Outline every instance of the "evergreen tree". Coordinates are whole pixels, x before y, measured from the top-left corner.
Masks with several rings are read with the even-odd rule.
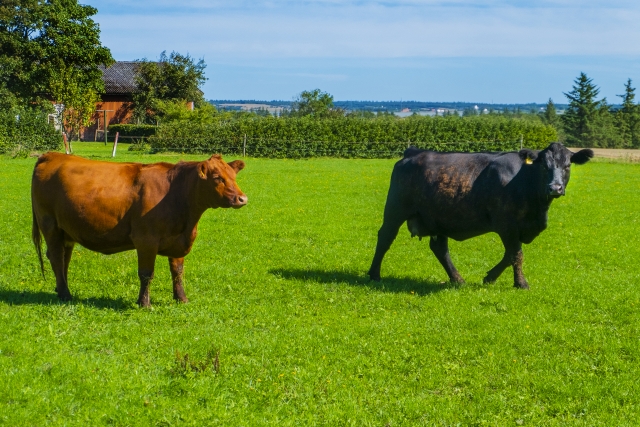
[[[558,123],[558,119],[556,107],[551,98],[547,102],[545,110],[542,115],[543,117],[543,121],[547,124],[554,125],[552,126],[557,127]]]
[[[553,126],[558,134],[558,142],[564,142],[566,138],[563,131],[563,127],[559,117],[553,100],[549,98],[544,112],[540,113],[540,117],[544,123]]]
[[[606,113],[604,111],[606,108],[608,114],[608,107],[606,100],[600,101],[595,100],[599,93],[599,89],[585,73],[581,72],[579,77],[574,82],[573,91],[564,94],[569,101],[569,105],[563,117],[563,122],[566,135],[566,141],[568,145],[575,146],[600,146],[594,139],[593,131],[597,129],[592,126],[597,119],[607,121]]]
[[[592,120],[587,126],[587,131],[583,136],[583,142],[587,147],[620,148],[624,146],[618,127],[616,126],[615,117],[610,110],[611,106],[607,103],[606,98],[604,98],[596,104],[596,113]]]
[[[634,103],[635,95],[635,88],[633,88],[631,79],[629,79],[625,85],[625,93],[617,96],[622,97],[622,107],[616,114],[616,124],[621,137],[623,141],[623,146],[628,148],[632,147],[636,148],[640,148],[640,105]]]

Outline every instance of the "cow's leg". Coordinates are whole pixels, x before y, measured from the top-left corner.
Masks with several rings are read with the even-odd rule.
[[[431,236],[430,241],[430,248],[444,268],[449,277],[449,281],[457,283],[464,283],[464,280],[454,266],[450,257],[448,246],[448,237],[439,235],[437,236]]]
[[[382,226],[378,232],[378,239],[375,254],[370,268],[368,272],[371,280],[380,281],[380,270],[382,261],[386,253],[395,239],[402,224],[404,223],[405,219],[401,219],[395,216],[387,215],[385,211],[385,217]]]
[[[491,283],[495,282],[505,269],[510,266],[513,266],[514,272],[514,286],[523,289],[528,289],[529,287],[524,277],[522,269],[523,253],[522,254],[521,243],[517,240],[505,236],[501,236],[501,238],[505,247],[505,252],[501,261],[489,271],[484,279],[484,283]]]
[[[173,284],[173,296],[175,300],[187,303],[188,299],[185,294],[183,286],[183,272],[184,258],[174,258],[168,257]]]
[[[157,251],[137,249],[138,261],[138,275],[140,282],[140,288],[139,297],[137,302],[140,307],[150,307],[150,297],[149,292],[150,284],[154,276],[154,271],[156,252]]]
[[[513,260],[514,280],[514,287],[522,289],[529,289],[529,286],[524,276],[522,268],[523,260],[523,253],[521,247],[515,255]]]
[[[63,264],[64,270],[63,269],[65,281],[68,285],[68,270],[73,252],[73,251],[75,244],[74,242],[65,242],[64,249],[64,266]]]
[[[47,247],[46,255],[49,260],[56,279],[56,291],[60,300],[65,301],[70,301],[72,297],[68,287],[67,278],[67,268],[71,255],[71,250],[68,255],[66,251],[63,231],[58,227],[53,218],[44,218],[40,225]]]

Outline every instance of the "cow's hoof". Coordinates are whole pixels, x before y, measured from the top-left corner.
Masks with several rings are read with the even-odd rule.
[[[514,284],[514,287],[518,289],[527,290],[529,290],[530,289],[528,284],[526,282],[522,284]]]
[[[58,296],[59,300],[64,302],[68,302],[72,300],[72,297],[70,293],[66,293],[68,294],[58,294]]]
[[[371,281],[381,282],[380,272],[379,271],[375,271],[372,267],[367,273],[367,275],[369,275]]]
[[[189,301],[189,299],[185,296],[181,296],[183,297],[174,297],[174,300],[179,303],[188,303]]]
[[[483,284],[491,284],[495,283],[496,279],[492,278],[488,276],[483,279]]]
[[[150,301],[146,300],[138,300],[137,303],[140,308],[151,308],[151,306]]]
[[[370,281],[374,281],[379,282],[381,281],[381,277],[379,276],[370,275]]]
[[[466,283],[464,279],[459,275],[450,278],[450,282],[454,284],[464,284]]]

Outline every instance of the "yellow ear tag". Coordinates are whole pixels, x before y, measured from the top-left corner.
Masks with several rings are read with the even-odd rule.
[[[206,179],[206,174],[204,172],[200,171],[200,177],[204,179],[205,177]]]
[[[533,164],[533,160],[527,157],[525,161],[526,164],[529,165]]]

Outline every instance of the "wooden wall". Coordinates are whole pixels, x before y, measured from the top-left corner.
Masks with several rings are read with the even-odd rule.
[[[131,96],[103,95],[103,101],[97,105],[96,110],[111,110],[107,112],[107,119],[108,125],[128,122],[132,115],[132,103]],[[84,141],[96,141],[96,130],[98,130],[98,140],[104,141],[104,112],[97,111],[92,118],[92,124],[83,130],[82,135]]]

